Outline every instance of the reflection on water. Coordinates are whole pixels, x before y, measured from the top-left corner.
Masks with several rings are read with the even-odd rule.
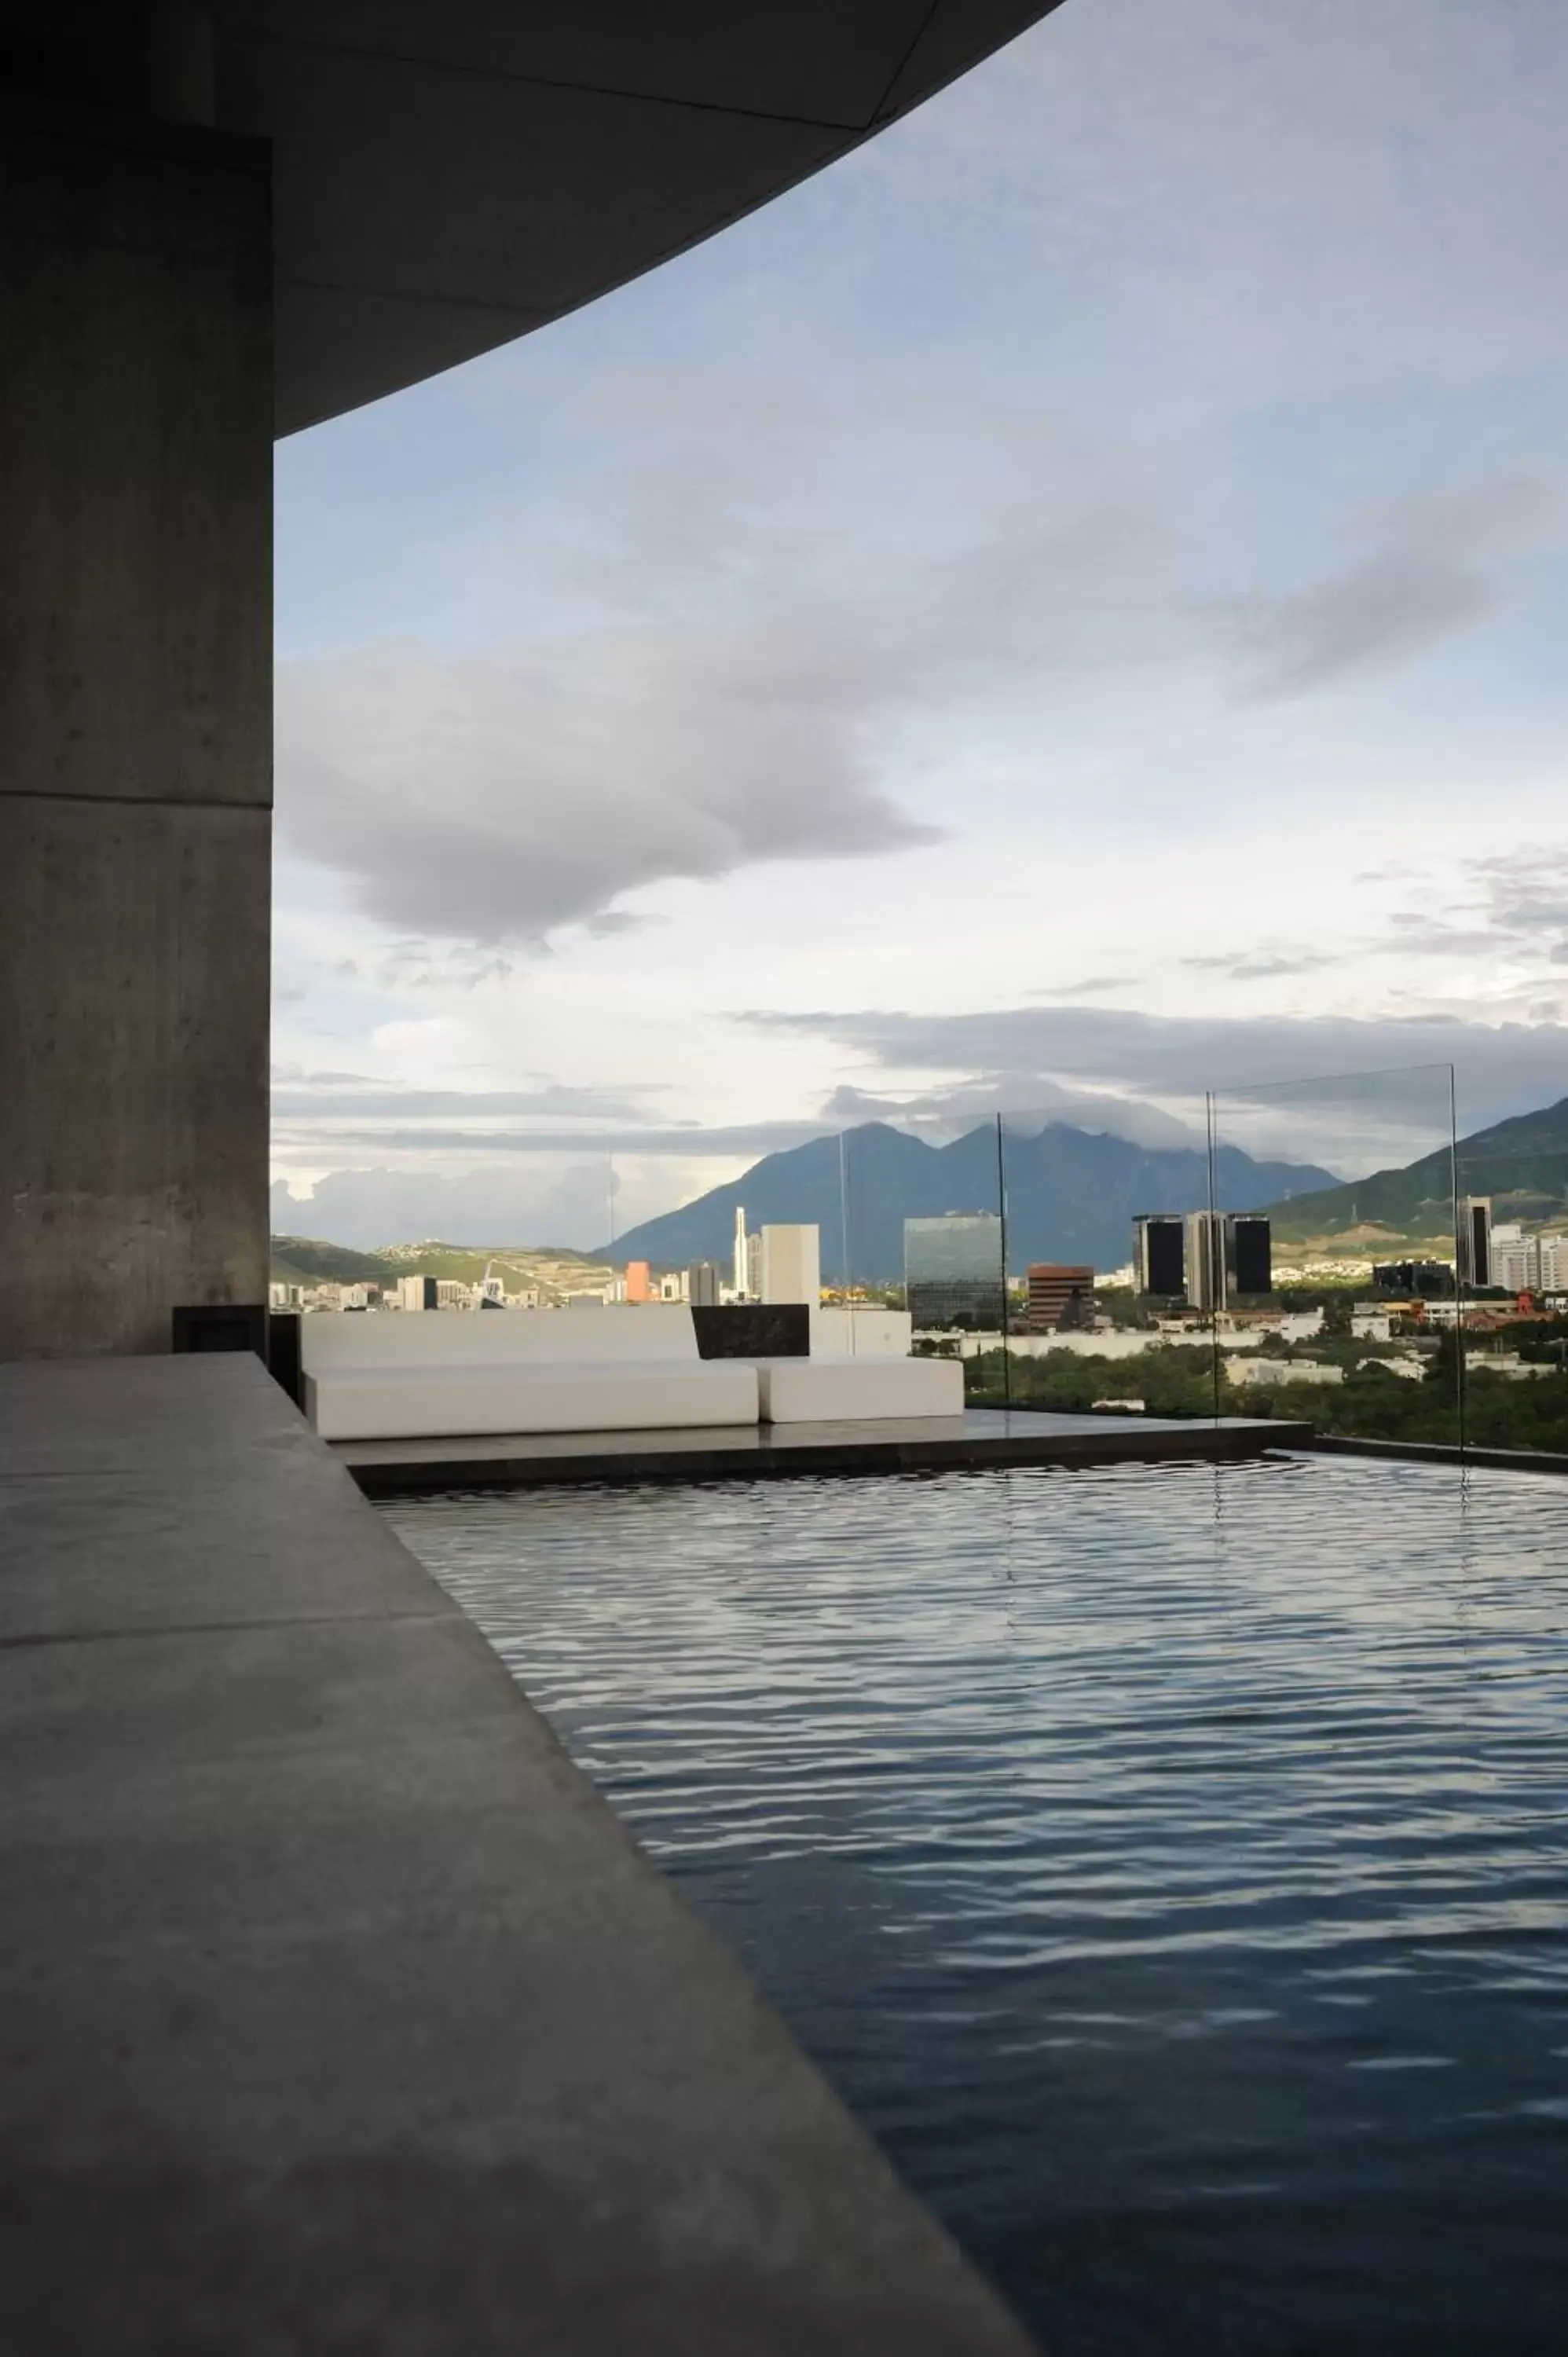
[[[1568,1490],[1545,1479],[1286,1458],[1229,1466],[1044,1470],[435,1500],[396,1508],[392,1523],[480,1623],[575,1754],[754,1973],[913,2183],[1062,2357],[1087,2352],[1560,2352],[1568,2346]]]

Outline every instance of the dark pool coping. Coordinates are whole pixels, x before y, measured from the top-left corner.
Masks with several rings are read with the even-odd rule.
[[[468,1489],[879,1474],[1037,1465],[1086,1468],[1109,1464],[1230,1460],[1301,1446],[1312,1436],[1310,1426],[1267,1419],[1182,1420],[1015,1410],[971,1409],[960,1416],[851,1424],[800,1424],[706,1430],[553,1435],[334,1444],[334,1453],[367,1496],[376,1499]]]
[[[478,1631],[407,1551],[252,1358],[236,1354],[0,1366],[0,2343],[8,2357],[168,2357],[168,2352],[418,2349],[424,2357],[682,2357],[712,2350],[789,2357],[1025,2357],[1033,2344],[908,2191],[715,1935],[701,1924],[563,1751]]]
[[[1568,1475],[1568,1455],[1558,1453],[1426,1443],[1384,1441],[1316,1432],[1305,1440],[1287,1444],[1320,1453],[1520,1472]]]

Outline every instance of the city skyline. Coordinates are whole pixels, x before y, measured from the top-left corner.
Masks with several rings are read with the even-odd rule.
[[[453,1232],[466,1205],[493,1232],[602,1242],[605,1149],[615,1147],[621,1228],[731,1177],[770,1145],[880,1114],[934,1135],[1004,1105],[1170,1142],[1204,1087],[1455,1060],[1466,1128],[1558,1098],[1568,1072],[1568,836],[1559,817],[1566,343],[1551,188],[1568,179],[1546,96],[1568,62],[1568,30],[1541,4],[1510,7],[1509,41],[1453,5],[1320,11],[1311,50],[1235,0],[1202,0],[1177,28],[1148,0],[1066,9],[922,113],[722,241],[513,349],[280,449],[276,1168],[301,1228],[323,1173],[360,1173],[336,1195],[387,1207],[386,1234]],[[1369,1103],[1272,1144],[1352,1173],[1415,1151],[1412,1131]]]

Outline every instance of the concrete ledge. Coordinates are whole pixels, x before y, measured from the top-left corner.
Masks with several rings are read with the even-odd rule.
[[[721,1945],[691,1915],[564,1754],[473,1628],[404,1551],[253,1361],[239,1356],[0,1366],[0,2343],[8,2357],[274,2357],[282,2352],[575,2357],[1022,2357],[1027,2340],[892,2173]]]
[[[1518,1450],[1421,1443],[1401,1443],[1316,1433],[1306,1440],[1280,1444],[1293,1448],[1303,1447],[1325,1453],[1537,1473],[1568,1474],[1568,1455],[1552,1452]]]
[[[1037,1465],[1085,1468],[1113,1463],[1231,1459],[1303,1445],[1312,1427],[1271,1420],[1186,1421],[971,1408],[960,1415],[767,1426],[756,1430],[515,1436],[449,1441],[340,1444],[336,1452],[364,1492],[374,1499],[457,1489],[610,1482],[631,1483],[877,1474]]]

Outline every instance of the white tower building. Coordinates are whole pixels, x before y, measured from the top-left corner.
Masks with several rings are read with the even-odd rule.
[[[744,1205],[736,1208],[733,1271],[733,1287],[736,1299],[746,1299],[750,1292],[749,1275],[748,1243]]]

